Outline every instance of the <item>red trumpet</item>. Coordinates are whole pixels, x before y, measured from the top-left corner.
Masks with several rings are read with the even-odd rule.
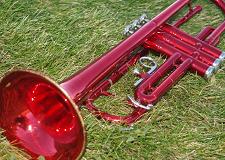
[[[220,65],[225,58],[225,53],[215,47],[219,43],[219,38],[225,29],[225,21],[215,29],[211,27],[206,27],[198,36],[194,37],[180,30],[178,27],[190,19],[196,14],[202,10],[201,6],[197,6],[192,8],[190,0],[178,0],[156,17],[149,21],[143,16],[125,29],[125,34],[129,36],[118,45],[77,73],[65,80],[59,85],[50,79],[40,74],[30,71],[13,71],[7,74],[0,82],[0,127],[5,130],[4,135],[11,141],[16,142],[16,145],[22,148],[30,154],[34,159],[41,155],[48,159],[73,159],[81,157],[85,147],[85,132],[84,125],[77,106],[85,105],[91,112],[99,118],[128,125],[138,120],[188,71],[197,72],[199,75],[208,79],[218,70]],[[155,68],[150,68],[150,71],[144,74],[140,74],[136,72],[141,79],[134,85],[136,86],[134,98],[129,97],[129,103],[133,106],[134,111],[126,116],[112,115],[102,111],[92,104],[98,97],[111,95],[107,90],[123,76],[131,66],[135,65],[138,60],[152,60],[142,56],[146,55],[149,49],[154,50],[163,55],[167,56],[168,60],[152,73]],[[189,6],[189,12],[182,18],[172,25],[167,23],[168,19],[187,5]],[[225,4],[223,0],[215,0],[214,2],[225,14]],[[159,80],[166,78],[159,84]]]

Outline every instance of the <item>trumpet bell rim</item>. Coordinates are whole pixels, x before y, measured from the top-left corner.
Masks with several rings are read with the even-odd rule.
[[[68,95],[65,90],[52,80],[46,76],[37,72],[29,70],[14,70],[7,73],[0,81],[0,127],[4,130],[4,134],[8,140],[12,142],[17,146],[23,149],[33,158],[36,158],[42,155],[46,159],[63,159],[67,158],[72,159],[80,159],[84,152],[86,144],[86,133],[83,120],[78,107]]]

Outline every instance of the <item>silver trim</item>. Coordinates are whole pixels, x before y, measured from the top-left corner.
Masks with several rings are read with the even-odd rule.
[[[133,74],[138,75],[140,74],[140,72],[136,67],[133,71]]]
[[[134,106],[138,108],[138,107],[141,108],[148,110],[149,110],[154,106],[152,104],[148,104],[147,106],[141,104],[132,97],[128,96],[128,98],[134,105]]]
[[[208,80],[209,79],[211,78],[215,71],[215,68],[212,66],[211,66],[206,70],[204,78]]]
[[[157,67],[157,65],[155,61],[150,57],[149,57],[144,56],[140,58],[139,61],[140,65],[144,66],[143,67],[151,69]],[[146,61],[148,61],[149,65],[145,64],[144,61],[148,60]]]
[[[141,15],[141,17],[139,18],[139,22],[142,26],[148,22],[149,20],[146,14],[145,14]]]
[[[142,27],[139,23],[139,20],[134,20],[132,24],[131,25],[133,30],[136,31]]]
[[[127,25],[124,30],[124,33],[122,33],[126,36],[129,36],[133,34],[134,33],[133,29],[131,25]]]
[[[225,61],[225,52],[222,52],[222,53],[219,58],[223,61],[224,59]]]
[[[219,58],[215,60],[212,66],[215,68],[215,71],[218,71],[221,65],[222,61],[222,59],[219,59]]]
[[[151,75],[157,68],[157,63],[150,57],[141,57],[139,60],[140,65],[144,67],[149,68],[148,72],[145,74]],[[135,82],[134,85],[136,87],[145,79],[141,78]],[[153,65],[147,65],[142,62],[143,60],[147,60]],[[132,72],[134,73],[138,73],[140,74],[139,70],[135,68],[136,69]]]
[[[146,14],[143,14],[142,16],[135,20],[129,25],[125,27],[123,34],[128,37],[131,35],[139,29],[150,20],[148,19]]]
[[[134,83],[134,87],[137,87],[143,80],[143,78],[141,78]]]

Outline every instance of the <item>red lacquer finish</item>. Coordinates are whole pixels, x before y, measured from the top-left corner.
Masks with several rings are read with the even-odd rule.
[[[210,0],[217,5],[221,10],[225,15],[225,4],[224,0]]]
[[[196,38],[201,40],[204,41],[205,41],[205,40],[214,30],[214,28],[209,26],[208,26],[204,28],[199,32],[201,33],[198,33],[198,36],[197,34]]]
[[[78,108],[73,103],[71,99],[60,89],[58,85],[53,82],[49,79],[35,73],[28,71],[16,71],[9,74],[0,82],[0,126],[5,130],[4,134],[7,136],[8,140],[12,141],[17,145],[21,147],[31,155],[35,160],[40,154],[49,160],[62,159],[75,159],[81,157],[85,147],[86,140],[83,122],[79,114]]]
[[[192,9],[191,4],[189,4],[189,10],[187,14],[178,20],[173,24],[173,26],[178,27],[179,27],[184,23],[186,22],[191,18],[202,10],[202,7],[201,6],[197,6],[193,8]]]
[[[206,28],[203,33],[206,35],[208,34],[208,36],[206,37],[202,37],[196,38],[191,36],[177,28],[167,24],[165,24],[162,29],[162,30],[187,43],[191,45],[190,47],[192,46],[196,47],[195,46],[201,51],[199,52],[203,51],[207,52],[205,54],[206,56],[210,56],[210,55],[216,58],[219,58],[220,54],[221,56],[221,51],[215,47],[210,45],[204,41],[200,40],[201,39],[205,39],[210,36],[214,33],[215,30],[212,30],[212,28]],[[222,32],[218,35],[213,36],[217,38],[221,35]],[[201,55],[204,54],[203,52]],[[219,28],[215,29],[218,30],[218,29]],[[203,35],[202,32],[201,35]],[[180,46],[183,47],[183,45]],[[210,32],[210,35],[209,34]]]
[[[184,7],[185,5],[189,3],[189,0],[179,0],[172,5],[159,15],[157,16],[141,28],[135,33],[122,42],[105,54],[79,72],[67,79],[61,83],[61,87],[65,89],[75,102],[80,102],[88,92],[96,86],[100,82],[110,73],[114,70],[116,65],[120,64],[130,56],[131,52],[142,45],[148,37],[150,37],[156,30],[160,26],[168,20],[172,16],[178,11]]]
[[[225,28],[225,21],[215,29],[209,26],[205,28],[195,37],[188,34],[178,28],[180,26],[202,10],[201,6],[191,8],[191,0],[178,0],[160,14],[148,22],[142,27],[112,49],[80,71],[65,80],[59,85],[42,75],[29,71],[13,71],[6,75],[0,82],[0,127],[4,129],[4,133],[9,140],[15,142],[17,146],[21,147],[35,159],[40,155],[50,160],[78,159],[82,154],[84,150],[86,141],[84,125],[77,106],[85,105],[94,115],[107,121],[121,123],[129,125],[141,118],[159,99],[189,71],[198,73],[199,75],[208,79],[217,71],[221,63],[225,58],[225,53],[215,47],[219,39]],[[153,50],[157,52],[161,55],[166,56],[167,60],[152,74],[144,73],[139,75],[143,80],[136,86],[135,91],[134,98],[129,98],[129,102],[133,108],[133,111],[124,116],[115,115],[104,112],[94,105],[94,101],[101,96],[111,96],[107,90],[115,83],[143,56],[147,54],[149,50]],[[189,6],[189,12],[172,25],[168,24],[168,20],[187,5]],[[224,13],[225,9],[224,1],[220,0],[215,0],[214,2]]]
[[[192,59],[192,67],[190,68],[193,72],[197,72],[200,76],[204,77],[207,69],[210,67],[209,65],[202,62],[197,59],[193,59],[193,57],[184,52],[183,51],[176,48],[172,46],[161,40],[153,38],[149,41],[147,41],[146,46],[147,47],[153,49],[158,52],[165,54],[168,57],[172,56],[175,53],[180,53],[182,54],[181,59],[181,61],[185,61],[187,59]],[[152,40],[154,41],[151,41]]]
[[[135,93],[136,98],[138,98],[141,103],[146,105],[149,104],[155,104],[158,100],[161,97],[177,82],[188,70],[190,67],[192,63],[192,59],[188,57],[185,61],[181,62],[181,55],[179,52],[175,52],[164,64],[159,67],[157,71],[154,72],[151,76],[146,78],[146,79],[137,89]],[[174,68],[176,68],[173,72],[173,73],[168,76],[163,82],[158,85],[154,85],[157,83],[161,80],[162,77]]]
[[[218,37],[220,37],[220,35],[224,32],[225,28],[225,22],[224,22],[219,26],[218,27],[218,28],[214,30],[206,40],[207,43],[213,45],[215,45],[218,41]]]

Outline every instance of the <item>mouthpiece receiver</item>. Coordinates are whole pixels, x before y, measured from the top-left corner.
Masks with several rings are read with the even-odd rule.
[[[29,71],[13,71],[6,75],[0,82],[0,127],[5,130],[4,135],[11,141],[15,142],[16,145],[22,147],[34,158],[36,158],[40,155],[45,157],[45,159],[75,159],[81,156],[85,147],[85,134],[83,121],[80,115],[77,107],[62,89],[54,82],[48,78],[36,73]]]

